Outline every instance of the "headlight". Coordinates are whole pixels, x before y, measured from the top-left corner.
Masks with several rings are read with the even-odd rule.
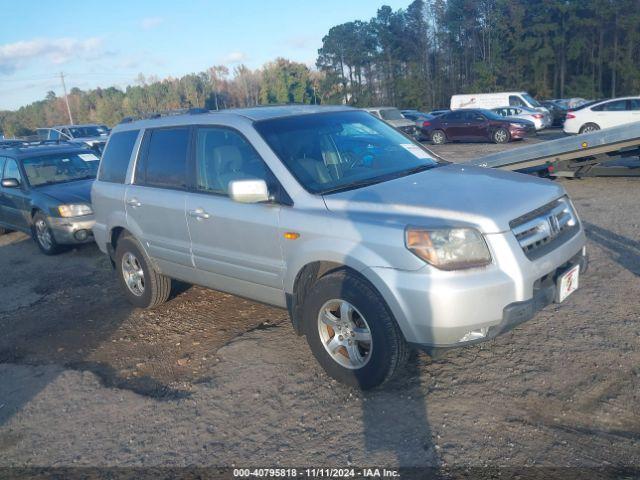
[[[86,204],[70,204],[66,205],[61,205],[57,208],[61,217],[75,217],[89,215],[93,213],[93,212],[90,206]]]
[[[491,255],[483,237],[477,230],[469,228],[435,229],[424,229],[416,227],[408,227],[405,232],[405,239],[406,247],[418,257],[437,268],[444,270],[455,270],[485,266],[491,262]]]

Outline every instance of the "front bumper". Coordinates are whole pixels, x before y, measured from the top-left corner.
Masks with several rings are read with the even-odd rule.
[[[92,242],[94,239],[92,229],[95,223],[93,214],[80,217],[71,217],[67,218],[51,217],[47,219],[56,242],[60,244],[80,244]]]
[[[536,134],[536,128],[534,127],[529,128],[531,129],[525,128],[511,128],[509,129],[510,137],[513,139],[522,139]]]
[[[397,321],[407,341],[417,347],[431,352],[454,347],[459,347],[488,340],[533,317],[537,311],[552,302],[555,294],[555,278],[573,264],[580,263],[582,273],[588,264],[584,248],[586,241],[583,229],[550,253],[534,261],[527,258],[512,234],[494,234],[489,242],[495,262],[487,267],[467,271],[445,272],[429,267],[411,272],[385,268],[368,268],[367,276],[381,293]]]
[[[538,312],[555,301],[557,291],[556,282],[559,276],[576,265],[580,265],[580,274],[586,273],[588,266],[588,256],[580,252],[569,261],[548,275],[534,287],[533,297],[528,300],[512,303],[504,307],[501,323],[486,328],[486,336],[473,340],[447,345],[440,345],[436,347],[422,344],[412,344],[413,347],[424,350],[434,357],[443,351],[486,341],[492,339],[511,330],[521,324],[534,318]]]

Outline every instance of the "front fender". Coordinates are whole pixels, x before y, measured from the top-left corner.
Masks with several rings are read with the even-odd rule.
[[[369,267],[374,266],[387,267],[389,262],[379,254],[362,243],[341,239],[318,238],[285,249],[285,257],[287,261],[287,267],[284,279],[284,288],[286,293],[292,293],[298,273],[307,265],[314,262],[330,262],[349,267],[359,272],[363,271]]]

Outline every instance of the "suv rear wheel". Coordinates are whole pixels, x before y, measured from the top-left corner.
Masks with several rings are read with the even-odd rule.
[[[381,296],[370,284],[360,277],[345,271],[340,271],[326,275],[318,280],[305,299],[302,312],[304,332],[313,354],[329,376],[345,384],[363,389],[368,389],[378,386],[391,379],[405,363],[408,355],[408,347],[400,330]]]
[[[139,308],[152,308],[163,303],[168,299],[171,289],[171,279],[158,273],[151,267],[150,263],[143,250],[135,239],[127,235],[119,239],[116,247],[115,260],[119,281],[130,303]]]

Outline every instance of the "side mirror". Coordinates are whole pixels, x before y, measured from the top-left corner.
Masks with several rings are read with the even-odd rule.
[[[14,178],[4,178],[6,179],[2,179],[1,184],[2,187],[7,188],[17,188],[20,186],[20,182],[18,179]]]
[[[264,202],[270,200],[268,188],[266,183],[264,180],[254,179],[248,180],[237,180],[229,182],[229,195],[232,200],[242,203],[255,203]]]

